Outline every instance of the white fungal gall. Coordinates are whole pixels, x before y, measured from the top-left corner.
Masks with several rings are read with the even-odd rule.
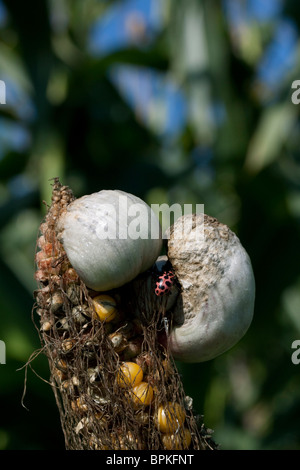
[[[172,236],[173,230],[171,230],[168,246],[168,256],[182,290],[174,308],[174,324],[169,336],[169,347],[174,358],[186,362],[200,362],[212,359],[231,348],[243,337],[250,325],[253,317],[255,294],[255,283],[251,263],[248,255],[237,237],[227,226],[220,223],[215,218],[204,215],[204,237],[196,241],[193,232],[199,220],[196,214],[185,216],[193,218],[193,223],[182,239],[176,239]],[[190,240],[194,240],[191,245]]]
[[[158,220],[151,208],[140,198],[122,191],[112,190],[104,190],[99,192],[76,199],[68,205],[65,212],[61,215],[57,225],[58,231],[57,236],[62,243],[71,264],[81,278],[88,287],[97,291],[104,291],[119,287],[127,283],[152,266],[161,252],[162,244],[161,228]]]

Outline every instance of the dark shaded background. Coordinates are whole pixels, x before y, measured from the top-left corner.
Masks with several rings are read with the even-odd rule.
[[[24,408],[21,404],[25,377],[24,364],[40,345],[31,317],[35,284],[33,277],[35,243],[39,225],[45,213],[44,201],[50,202],[51,178],[57,176],[79,196],[104,189],[121,189],[136,194],[149,203],[200,203],[205,205],[205,212],[216,217],[236,232],[251,257],[257,285],[255,314],[252,326],[241,342],[229,352],[208,363],[189,365],[178,364],[187,394],[193,397],[196,410],[205,417],[205,424],[215,430],[215,440],[225,449],[300,449],[300,366],[292,363],[292,342],[300,337],[300,199],[299,106],[291,102],[293,80],[300,79],[299,44],[299,8],[296,1],[264,0],[193,0],[159,1],[35,0],[25,2],[6,0],[0,2],[0,79],[6,83],[6,104],[0,104],[0,338],[6,345],[6,365],[0,365],[0,449],[64,449],[64,443],[54,398],[48,383],[48,366],[43,355],[37,357],[28,370]]]

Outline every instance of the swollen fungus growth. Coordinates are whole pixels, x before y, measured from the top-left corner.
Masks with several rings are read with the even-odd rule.
[[[116,190],[104,190],[99,192],[84,196],[71,202],[61,214],[57,222],[58,239],[62,242],[69,260],[87,286],[98,291],[104,291],[119,287],[132,280],[139,274],[147,270],[154,264],[162,249],[162,241],[159,221],[149,206],[139,198],[131,194]]]

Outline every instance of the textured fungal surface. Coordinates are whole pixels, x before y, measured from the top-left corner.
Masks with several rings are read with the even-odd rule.
[[[56,399],[67,449],[115,450],[202,449],[212,449],[216,448],[200,417],[195,415],[191,399],[185,396],[179,375],[167,348],[159,341],[159,335],[165,333],[168,314],[167,310],[168,298],[155,296],[155,283],[150,273],[144,273],[123,288],[100,292],[88,288],[70,263],[63,246],[57,238],[57,222],[74,198],[73,193],[56,178],[53,184],[52,203],[40,228],[40,234],[37,242],[38,250],[36,254],[36,278],[38,285],[35,296],[34,320],[39,331],[42,347],[49,360],[51,385]]]
[[[168,244],[168,256],[181,287],[181,294],[174,309],[174,319],[173,328],[170,333],[169,342],[170,351],[175,358],[187,362],[199,362],[209,360],[226,351],[239,341],[246,332],[252,320],[254,307],[255,291],[255,284],[250,259],[237,236],[226,226],[213,217],[193,214],[185,216],[186,225],[187,229],[182,237],[175,236],[177,225],[183,224],[182,218],[178,220],[171,229]],[[196,228],[204,222],[203,236],[198,238]]]
[[[57,224],[58,236],[64,247],[70,261],[77,272],[88,287],[99,291],[103,291],[119,287],[132,280],[139,274],[147,270],[153,265],[160,253],[162,246],[161,232],[159,222],[151,208],[139,198],[131,194],[116,190],[104,190],[99,192],[84,196],[71,202],[61,214]],[[139,232],[134,231],[139,226]]]

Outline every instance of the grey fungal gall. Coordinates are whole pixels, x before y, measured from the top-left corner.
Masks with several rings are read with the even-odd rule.
[[[212,217],[204,215],[204,235],[203,240],[195,240],[194,233],[197,222],[201,221],[196,214],[183,217],[193,217],[193,223],[183,238],[177,240],[174,236],[174,230],[177,223],[183,223],[179,218],[170,231],[170,237],[168,241],[168,256],[181,287],[181,293],[173,310],[173,326],[169,334],[168,340],[171,353],[175,359],[185,362],[200,362],[212,359],[223,353],[235,345],[244,335],[250,326],[253,316],[255,296],[255,282],[252,267],[249,257],[238,238],[228,227]]]
[[[58,231],[57,236],[63,245],[69,260],[76,272],[88,287],[97,291],[107,291],[121,286],[131,281],[139,274],[150,268],[160,254],[162,247],[162,241],[160,225],[158,220],[151,208],[139,198],[131,194],[116,190],[102,190],[102,191],[76,199],[68,205],[66,209],[60,217],[57,225]]]

